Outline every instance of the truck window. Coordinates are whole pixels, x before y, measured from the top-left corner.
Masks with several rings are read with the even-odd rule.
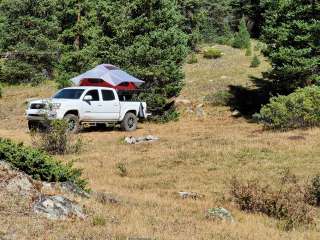
[[[58,99],[79,99],[84,91],[84,89],[64,89],[60,91],[54,96],[53,97],[53,98]]]
[[[115,100],[115,96],[113,91],[111,90],[102,90],[102,93],[103,101],[111,101]]]
[[[92,97],[92,101],[99,101],[100,100],[98,90],[91,90],[87,92],[86,95],[86,96],[91,95]]]

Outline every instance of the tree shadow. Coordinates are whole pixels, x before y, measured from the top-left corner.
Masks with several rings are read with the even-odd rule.
[[[231,94],[231,98],[229,99],[228,104],[232,110],[238,110],[241,114],[241,115],[247,119],[252,119],[252,115],[260,111],[263,105],[267,104],[270,98],[273,94],[274,90],[271,82],[263,78],[258,78],[250,75],[250,81],[254,82],[254,87],[246,87],[238,85],[229,85],[229,93]]]

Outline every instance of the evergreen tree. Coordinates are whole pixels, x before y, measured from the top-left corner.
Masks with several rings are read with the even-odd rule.
[[[272,80],[277,92],[285,94],[289,93],[299,87],[304,87],[316,83],[320,83],[320,4],[318,0],[303,0],[297,1],[293,0],[283,1],[270,1],[266,18],[266,26],[264,29],[263,40],[267,43],[268,47],[264,54],[270,59],[273,69],[264,76]]]
[[[244,18],[241,19],[239,27],[239,31],[235,36],[235,38],[233,43],[233,47],[243,49],[247,49],[251,48],[250,34],[249,33],[247,29],[246,23]]]
[[[58,30],[57,20],[54,13],[54,9],[56,5],[55,0],[48,1],[44,0],[33,1],[29,0],[2,0],[0,3],[0,24],[1,28],[0,47],[4,61],[2,61],[0,72],[0,80],[11,83],[32,82],[38,82],[44,79],[52,76],[54,62],[57,56],[57,52],[58,46],[56,41]]]
[[[219,0],[202,0],[204,8],[206,19],[202,28],[201,27],[203,38],[207,41],[216,41],[219,37],[223,37],[232,38],[231,33],[230,24],[232,16],[231,15],[230,0],[221,1]]]
[[[96,1],[88,0],[58,0],[57,9],[57,16],[61,30],[58,39],[62,46],[61,53],[57,67],[57,74],[56,79],[59,84],[59,88],[70,85],[69,79],[101,63],[101,59],[98,58],[99,50],[99,46],[98,41],[102,34],[101,29],[98,23],[95,9]]]
[[[266,10],[265,1],[267,0],[231,0],[230,7],[231,5],[233,18],[232,23],[232,27],[235,31],[236,30],[242,18],[245,17],[247,24],[248,29],[252,37],[256,38],[260,37],[265,20],[264,15]]]
[[[163,114],[169,99],[178,95],[183,87],[183,78],[182,65],[188,53],[188,38],[181,28],[182,17],[179,11],[176,1],[168,0],[133,0],[129,1],[121,0],[113,0],[109,2],[105,1],[100,1],[96,8],[99,9],[98,15],[98,19],[103,31],[103,44],[99,44],[100,48],[100,56],[103,61],[116,65],[126,70],[146,82],[145,87],[148,91],[140,96],[147,101],[151,109],[157,109],[156,114]]]
[[[191,49],[195,49],[197,45],[201,40],[201,30],[205,21],[205,14],[203,6],[203,0],[178,0],[178,3],[179,9],[183,17],[182,25],[182,29],[188,34],[189,38],[189,45]]]

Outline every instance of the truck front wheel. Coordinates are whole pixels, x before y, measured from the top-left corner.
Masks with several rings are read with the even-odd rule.
[[[68,130],[69,132],[74,134],[78,133],[81,129],[80,123],[79,121],[79,117],[73,114],[67,114],[64,118],[68,123]]]
[[[133,131],[137,129],[137,126],[138,120],[136,115],[130,112],[128,113],[126,113],[126,114],[120,125],[122,130],[124,131],[128,131],[129,132]]]

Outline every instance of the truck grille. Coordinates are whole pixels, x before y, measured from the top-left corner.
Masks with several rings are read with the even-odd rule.
[[[41,103],[34,103],[36,104],[31,104],[30,109],[45,109],[46,105]]]

